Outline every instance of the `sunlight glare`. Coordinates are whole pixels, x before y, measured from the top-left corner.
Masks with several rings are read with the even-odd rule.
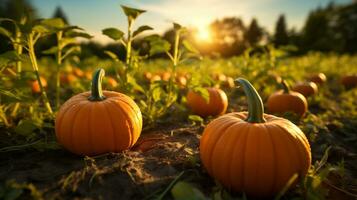
[[[199,41],[210,42],[211,40],[211,34],[209,28],[206,26],[203,26],[199,27],[196,33],[196,39]]]

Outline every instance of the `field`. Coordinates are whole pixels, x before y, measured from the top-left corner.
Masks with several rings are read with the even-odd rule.
[[[175,40],[173,45],[154,35],[146,40],[151,47],[148,55],[140,55],[137,47],[132,47],[135,36],[151,28],[143,26],[133,33],[129,32],[123,40],[124,33],[115,29],[104,29],[103,34],[124,44],[126,52],[125,60],[120,60],[114,52],[107,51],[105,57],[82,57],[78,54],[79,46],[75,37],[91,37],[76,27],[68,27],[57,19],[43,21],[36,25],[15,31],[25,34],[25,39],[0,29],[2,35],[8,35],[15,49],[0,55],[0,199],[176,199],[212,199],[216,200],[253,199],[258,192],[246,190],[239,192],[235,191],[211,176],[203,162],[202,149],[202,134],[221,114],[251,110],[252,102],[240,77],[248,80],[258,92],[264,104],[265,113],[281,117],[291,126],[291,122],[301,129],[310,144],[312,159],[306,174],[300,171],[293,174],[277,192],[263,197],[275,199],[357,199],[357,92],[356,83],[343,81],[346,75],[357,75],[357,59],[356,55],[312,52],[295,57],[289,48],[275,48],[271,45],[248,49],[242,55],[229,58],[212,58],[199,55],[198,51],[187,41],[179,37],[186,29],[174,23]],[[268,104],[269,97],[276,92],[293,88],[298,82],[314,81],[319,90],[306,98],[308,109],[301,113],[293,109],[285,112],[274,112]],[[36,41],[49,32],[56,35],[58,44],[43,53],[40,58],[34,48]],[[229,106],[226,110],[210,113],[210,108],[218,108],[220,102],[204,106],[214,97],[208,92],[220,88],[227,96]],[[128,95],[115,97],[125,99],[126,104],[121,105],[121,114],[115,114],[114,104],[100,104],[119,92]],[[108,117],[101,112],[90,112],[88,105],[106,105]],[[141,13],[131,8],[124,8],[129,19],[134,19]],[[197,95],[204,100],[193,106],[189,93]],[[155,53],[166,54],[168,58],[150,58]],[[252,141],[253,146],[258,149],[262,139]],[[319,73],[323,73],[326,79],[314,80]],[[73,98],[68,102],[71,97],[86,91],[93,92]],[[276,144],[274,148],[283,151],[288,150]],[[259,154],[253,154],[248,157],[254,161]],[[280,101],[279,107],[292,103]],[[264,169],[266,163],[260,161],[260,168]],[[64,136],[68,132],[73,132],[69,139]],[[226,146],[240,146],[231,142]],[[248,119],[246,124],[256,124]],[[306,99],[302,94],[298,94],[299,98]],[[226,158],[212,162],[226,161]],[[197,109],[203,105],[203,111]],[[110,136],[106,130],[112,130]],[[270,134],[279,134],[281,130]],[[106,90],[115,91],[110,94]],[[289,162],[295,162],[293,157]],[[104,91],[104,98],[100,86]]]

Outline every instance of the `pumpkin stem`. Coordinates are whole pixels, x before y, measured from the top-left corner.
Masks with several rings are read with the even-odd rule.
[[[239,78],[235,80],[235,84],[241,84],[247,97],[248,101],[248,116],[246,120],[247,122],[254,123],[263,123],[266,121],[263,116],[264,112],[264,108],[263,103],[261,98],[256,90],[248,80],[241,78]]]
[[[93,74],[92,79],[91,90],[91,94],[88,98],[88,100],[93,101],[101,101],[107,98],[103,95],[102,86],[102,80],[105,74],[105,70],[101,68],[98,68]]]
[[[284,80],[283,81],[282,79],[281,84],[283,88],[284,93],[289,93],[290,92],[290,88],[288,83]]]

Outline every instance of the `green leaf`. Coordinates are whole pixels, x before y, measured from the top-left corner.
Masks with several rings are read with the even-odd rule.
[[[34,132],[38,127],[37,126],[33,121],[29,120],[22,120],[22,122],[21,120],[17,126],[16,125],[15,132],[20,135],[27,136]]]
[[[199,54],[199,51],[194,47],[192,45],[189,41],[185,40],[182,42],[182,43],[185,48],[190,52],[194,53],[195,54]]]
[[[86,39],[90,39],[94,37],[89,34],[84,32],[72,31],[68,31],[66,34],[67,37],[73,37],[71,38],[78,37],[84,38]]]
[[[205,88],[200,87],[196,87],[192,90],[195,92],[196,92],[201,96],[202,96],[207,103],[209,102],[209,93],[207,89]]]
[[[178,181],[171,190],[171,193],[175,200],[206,200],[204,194],[192,185],[189,183],[182,181]]]
[[[11,91],[0,88],[0,94],[13,98],[19,100],[21,100],[21,98],[11,92]]]
[[[118,56],[114,53],[108,50],[105,50],[104,53],[114,60],[116,61],[120,61],[119,60]]]
[[[20,56],[14,51],[8,51],[0,55],[0,67],[2,67],[6,66],[10,63],[13,62],[20,61],[22,60],[21,56]]]
[[[144,89],[138,84],[137,83],[134,77],[133,77],[129,75],[127,75],[127,82],[131,85],[132,85],[134,90],[144,93],[145,93]]]
[[[50,18],[52,19],[47,19],[41,20],[40,24],[41,24],[49,28],[53,29],[60,30],[65,27],[65,23],[64,23],[63,19],[59,18]]]
[[[6,28],[0,27],[0,35],[1,35],[5,36],[9,38],[12,38],[12,33],[5,29]]]
[[[102,32],[105,35],[111,38],[112,39],[117,41],[121,39],[124,35],[125,34],[121,31],[115,28],[105,28],[107,29],[103,29]]]
[[[74,38],[64,38],[60,41],[60,45],[62,49],[63,48],[71,44],[76,44],[77,42],[78,41]]]
[[[147,11],[139,9],[138,9],[125,6],[121,5],[121,7],[125,14],[128,18],[129,21],[131,22],[131,21],[136,19],[139,15]]]
[[[201,124],[203,124],[204,121],[203,118],[197,115],[189,115],[188,118],[190,121],[195,122]]]
[[[157,87],[153,89],[152,93],[152,97],[155,103],[156,102],[157,102],[161,100],[161,97],[162,91],[160,87]]]
[[[50,54],[56,54],[58,50],[58,47],[56,46],[54,46],[49,49],[42,51],[42,53],[47,55]]]
[[[138,29],[133,32],[133,37],[134,37],[145,31],[149,30],[153,30],[153,28],[149,26],[145,25],[144,26],[140,26]]]
[[[144,39],[148,41],[149,41],[150,47],[149,55],[153,55],[161,53],[164,53],[169,51],[171,47],[171,44],[167,41],[161,38],[162,37],[155,35],[157,36],[150,36]]]
[[[32,31],[39,33],[46,33],[50,32],[50,30],[47,26],[39,24],[37,25],[35,25],[32,29]]]

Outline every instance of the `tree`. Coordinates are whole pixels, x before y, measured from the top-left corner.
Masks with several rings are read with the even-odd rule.
[[[60,6],[57,6],[53,15],[53,18],[60,18],[66,23],[64,24],[69,24],[69,23],[68,19],[66,15]]]
[[[250,46],[254,46],[261,41],[261,40],[263,36],[263,29],[260,27],[259,26],[257,20],[254,18],[253,18],[249,27],[245,35],[246,35],[245,37],[247,41],[250,45]]]
[[[287,45],[289,43],[289,39],[287,31],[287,27],[285,17],[282,13],[279,17],[277,22],[276,25],[274,37],[274,44],[277,46]]]

